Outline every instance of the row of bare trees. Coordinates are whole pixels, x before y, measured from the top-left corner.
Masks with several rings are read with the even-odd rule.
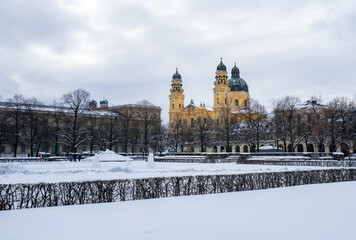
[[[64,94],[61,99],[61,103],[54,102],[52,106],[47,106],[40,102],[35,98],[27,99],[20,95],[16,95],[1,104],[2,108],[0,111],[0,147],[10,146],[15,157],[19,151],[21,145],[21,152],[25,152],[23,148],[27,148],[32,156],[38,155],[39,151],[48,151],[51,146],[53,154],[60,154],[60,145],[63,152],[77,152],[79,146],[83,146],[88,147],[87,151],[103,150],[108,149],[113,150],[114,146],[123,146],[123,149],[114,149],[121,151],[128,152],[129,148],[136,149],[140,148],[146,153],[150,148],[156,151],[162,151],[163,145],[161,133],[166,131],[161,128],[160,117],[153,114],[150,107],[143,104],[134,110],[129,107],[119,109],[116,111],[100,111],[88,108],[90,98],[90,94],[81,88],[74,91]]]
[[[304,142],[307,147],[310,143],[317,147],[316,151],[324,152],[326,146],[329,146],[330,152],[334,152],[344,143],[346,147],[351,148],[346,142],[353,142],[355,145],[356,133],[356,106],[354,102],[344,97],[337,97],[322,105],[322,99],[313,97],[303,105],[298,97],[289,96],[273,101],[273,129],[276,142],[281,142],[285,151],[295,151],[298,145]]]
[[[322,99],[312,98],[306,103],[302,103],[298,97],[288,96],[272,101],[272,111],[269,113],[264,106],[251,98],[249,106],[237,113],[232,111],[230,106],[221,107],[218,118],[214,120],[208,116],[192,119],[188,122],[184,119],[176,119],[168,132],[168,127],[160,123],[158,118],[150,111],[150,106],[142,103],[140,107],[134,110],[130,107],[121,108],[111,111],[99,111],[88,109],[90,94],[81,88],[63,95],[60,103],[55,103],[49,108],[34,98],[26,99],[20,95],[16,95],[3,103],[0,113],[0,147],[11,145],[15,157],[19,150],[19,146],[30,149],[30,155],[38,154],[41,148],[48,150],[52,146],[52,153],[59,154],[60,145],[64,151],[77,152],[79,145],[88,147],[87,151],[103,150],[121,146],[119,150],[126,152],[140,148],[142,152],[147,152],[151,149],[156,152],[161,152],[168,149],[178,152],[186,149],[191,150],[193,146],[199,146],[199,150],[205,152],[207,147],[218,146],[223,146],[225,151],[230,152],[234,144],[239,143],[248,144],[250,151],[259,151],[259,147],[265,142],[274,142],[285,151],[294,152],[302,142],[306,145],[312,144],[316,147],[315,151],[324,152],[327,145],[331,151],[335,151],[346,142],[355,142],[356,136],[356,107],[354,102],[342,97],[335,98],[323,105]]]
[[[170,129],[167,145],[174,151],[183,151],[185,147],[194,146],[199,146],[200,151],[205,151],[206,147],[210,146],[223,146],[227,152],[232,151],[232,143],[244,143],[248,144],[251,151],[259,151],[259,147],[265,142],[269,142],[273,141],[278,146],[282,146],[282,150],[292,152],[297,151],[297,147],[303,142],[307,146],[312,143],[317,148],[312,151],[325,152],[325,146],[329,146],[332,153],[347,141],[349,143],[348,148],[355,144],[356,134],[356,106],[354,102],[342,97],[335,98],[325,104],[322,104],[322,99],[313,97],[305,103],[302,103],[298,97],[290,96],[272,100],[272,110],[270,114],[264,106],[255,100],[251,99],[249,106],[237,113],[231,112],[231,106],[222,107],[220,111],[220,117],[214,121],[208,117],[200,117],[189,122],[183,119],[176,119]]]

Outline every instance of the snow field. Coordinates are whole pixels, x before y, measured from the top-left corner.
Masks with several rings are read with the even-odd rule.
[[[74,240],[83,239],[87,240],[96,239],[154,240],[211,239],[249,239],[298,240],[302,239],[325,240],[333,240],[337,239],[350,240],[355,240],[356,230],[354,224],[356,212],[356,181],[339,183],[308,185],[293,187],[221,194],[180,197],[100,204],[4,211],[0,212],[0,223],[1,239],[11,239],[15,240],[30,239]]]
[[[204,175],[227,174],[238,174],[258,172],[269,172],[290,171],[301,170],[326,169],[321,167],[287,166],[251,165],[239,165],[235,163],[206,164],[196,163],[165,163],[155,162],[154,165],[141,161],[117,162],[107,162],[91,161],[71,162],[67,161],[65,162],[29,162],[21,163],[17,162],[9,163],[0,163],[0,184],[31,183],[47,182],[49,183],[60,182],[83,181],[105,180],[133,178],[166,177],[175,176]]]

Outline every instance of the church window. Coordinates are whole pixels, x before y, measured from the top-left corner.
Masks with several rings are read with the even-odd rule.
[[[181,109],[181,104],[179,104],[179,109]]]
[[[225,96],[227,96],[227,92],[225,92]]]
[[[227,104],[227,98],[225,98],[225,104]]]
[[[219,92],[218,93],[217,91],[216,96],[219,96]]]
[[[174,103],[174,99],[172,99],[172,103]]]
[[[244,101],[244,105],[246,108],[247,104],[247,100]]]
[[[219,104],[219,98],[217,98],[217,104]]]
[[[194,127],[194,119],[192,117],[191,122],[191,127]]]
[[[235,106],[239,106],[239,102],[237,98],[235,101]]]
[[[174,104],[172,104],[172,109],[174,109]]]

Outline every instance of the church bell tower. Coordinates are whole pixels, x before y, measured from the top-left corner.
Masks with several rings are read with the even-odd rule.
[[[218,110],[229,105],[229,93],[230,91],[228,77],[226,69],[226,67],[223,63],[221,58],[221,61],[217,68],[214,84],[213,93],[214,91],[214,104],[213,106],[214,110]]]
[[[184,107],[184,97],[182,85],[182,80],[181,76],[178,72],[178,68],[177,68],[175,73],[172,78],[171,88],[170,90],[171,94],[169,96],[169,120],[170,124],[171,124],[175,115],[181,111]]]

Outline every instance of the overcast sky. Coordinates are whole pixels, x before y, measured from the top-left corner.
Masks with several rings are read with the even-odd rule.
[[[145,99],[163,108],[162,119],[167,120],[168,98],[171,80],[177,65],[182,76],[186,104],[193,98],[196,103],[205,102],[207,106],[213,103],[212,91],[216,68],[221,56],[230,74],[235,60],[240,70],[241,76],[248,84],[251,96],[269,107],[271,99],[291,95],[299,96],[303,101],[314,95],[321,96],[327,101],[336,96],[343,96],[353,99],[356,93],[356,0],[331,0],[327,1],[301,0],[296,1],[276,0],[227,1],[131,0],[124,1],[104,0],[0,0],[0,94],[4,100],[18,93],[28,97],[35,97],[48,104],[55,100],[59,100],[63,94],[78,88],[85,88],[98,101],[106,98],[110,105],[134,103]]]

